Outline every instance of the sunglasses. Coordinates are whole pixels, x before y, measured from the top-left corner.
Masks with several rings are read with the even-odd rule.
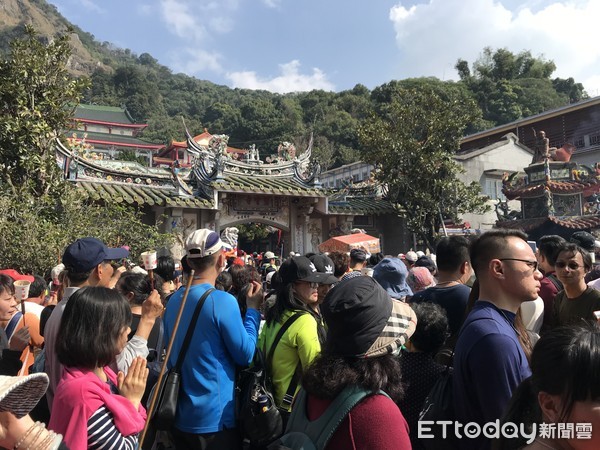
[[[562,269],[568,267],[569,269],[574,271],[579,269],[580,268],[585,267],[575,262],[556,261],[558,262],[555,263],[555,267]]]
[[[299,281],[299,283],[304,283],[310,285],[310,287],[315,289],[319,287],[320,285],[320,283],[315,282]]]

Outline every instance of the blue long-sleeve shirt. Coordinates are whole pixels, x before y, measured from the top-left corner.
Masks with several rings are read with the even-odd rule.
[[[244,321],[242,321],[238,304],[233,296],[223,291],[215,290],[207,297],[201,312],[182,368],[181,391],[179,398],[175,426],[182,431],[195,434],[211,433],[235,427],[235,409],[234,386],[236,365],[247,366],[252,360],[255,351],[260,320],[260,312],[254,309],[248,309]],[[181,348],[195,308],[200,298],[211,286],[207,284],[200,284],[191,287],[168,363],[169,368],[175,366],[179,352]],[[180,289],[170,299],[164,316],[165,338],[168,345],[183,296],[184,289]]]

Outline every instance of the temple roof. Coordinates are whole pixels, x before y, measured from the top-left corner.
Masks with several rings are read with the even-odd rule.
[[[543,194],[547,186],[553,194],[568,194],[583,193],[585,197],[586,197],[600,190],[600,182],[599,180],[583,182],[573,181],[557,181],[551,180],[542,183],[526,185],[520,187],[516,189],[503,191],[508,199],[511,200],[519,198],[524,198],[537,197]]]
[[[158,144],[149,142],[132,136],[95,132],[89,132],[89,131],[84,133],[86,134],[85,141],[90,144],[106,144],[104,145],[118,144],[118,146],[136,148],[143,148],[156,150],[164,148],[164,144]],[[71,130],[65,134],[70,135],[75,132],[79,136],[74,139],[83,140],[83,133],[79,130]],[[80,133],[82,137],[79,137]]]
[[[135,124],[133,119],[126,109],[119,107],[101,106],[97,105],[79,104],[74,113],[74,119],[82,121],[92,121],[116,124],[129,125],[134,125],[138,127],[146,127],[146,124]]]
[[[172,140],[170,144],[166,146],[164,150],[159,153],[159,156],[164,156],[169,154],[172,150],[176,149],[187,149],[189,137],[187,140],[181,141],[176,141]],[[213,135],[205,129],[203,133],[197,135],[192,138],[197,145],[201,147],[207,147]],[[244,154],[248,153],[248,149],[241,149],[233,147],[228,145],[226,149],[227,153],[240,154]]]
[[[325,196],[325,192],[321,189],[304,186],[299,183],[295,182],[293,178],[284,178],[233,174],[225,173],[222,180],[213,181],[212,187],[222,192],[247,193],[278,194],[314,197],[317,196],[321,197]]]
[[[515,220],[499,221],[497,222],[496,226],[500,228],[520,229],[526,232],[536,229],[548,222],[551,222],[564,228],[572,230],[585,230],[600,227],[600,215],[588,215],[586,216],[562,217],[552,216],[537,218]]]
[[[205,209],[214,209],[212,202],[198,197],[190,196],[181,196],[176,189],[168,189],[146,186],[137,186],[131,183],[113,183],[105,181],[77,181],[76,185],[82,193],[95,200],[100,200],[111,201],[119,203],[125,202],[129,204],[169,207],[200,208]]]
[[[328,208],[329,213],[345,215],[375,215],[395,213],[396,211],[391,203],[384,199],[368,197],[347,197],[345,201],[329,201]]]

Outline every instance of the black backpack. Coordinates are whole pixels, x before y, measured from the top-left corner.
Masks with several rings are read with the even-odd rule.
[[[303,313],[295,313],[282,325],[275,338],[271,347],[266,361],[260,348],[256,349],[253,366],[239,372],[236,388],[237,410],[242,435],[255,447],[263,447],[277,438],[283,433],[286,411],[280,410],[274,399],[272,385],[267,369],[270,365],[274,351],[284,334],[289,328]],[[286,396],[291,395],[292,399],[299,380],[295,375],[290,383]]]

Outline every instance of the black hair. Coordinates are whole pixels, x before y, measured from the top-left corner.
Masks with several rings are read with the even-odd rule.
[[[187,256],[188,255],[184,255],[181,260],[181,269],[183,274],[188,275],[191,271],[191,269],[188,263]]]
[[[437,271],[437,267],[436,264],[431,257],[425,255],[418,258],[414,265],[416,267],[425,267],[429,270],[432,275],[435,275]]]
[[[343,252],[339,252],[335,251],[337,252],[332,252],[328,254],[329,258],[333,261],[334,265],[334,276],[339,278],[343,275],[348,271],[350,262],[350,258],[348,254]]]
[[[562,407],[558,421],[560,423],[568,422],[575,402],[600,399],[600,343],[600,326],[594,322],[581,324],[558,327],[545,333],[534,347],[531,360],[532,376],[523,381],[513,395],[502,422],[522,423],[531,430],[535,424],[544,422],[537,395],[541,392],[560,396]],[[525,444],[515,439],[502,439],[497,448],[504,449],[520,448]]]
[[[546,235],[548,236],[543,236],[538,240],[536,244],[540,254],[545,257],[545,258],[551,266],[554,266],[560,249],[563,245],[567,243],[565,239],[560,236],[556,235]]]
[[[324,399],[334,399],[347,385],[356,385],[373,392],[384,391],[397,403],[401,400],[404,394],[404,389],[401,381],[401,368],[399,358],[391,354],[387,354],[383,356],[370,358],[354,358],[335,355],[322,351],[306,370],[302,378],[302,386],[308,393]]]
[[[243,318],[245,317],[247,309],[247,296],[251,281],[256,281],[260,283],[262,279],[257,269],[252,266],[240,266],[243,270],[237,272],[237,277],[232,274],[233,284],[232,291],[236,290],[236,285],[243,283],[239,289],[234,295],[236,296],[242,317]]]
[[[231,291],[232,295],[236,296],[241,290],[244,285],[248,283],[251,279],[251,272],[247,271],[245,266],[235,264],[231,266],[228,270],[231,276],[232,280],[232,286]]]
[[[103,367],[111,363],[120,351],[118,347],[120,335],[131,324],[132,316],[131,310],[128,302],[118,291],[104,287],[90,286],[78,290],[70,297],[63,313],[56,341],[56,352],[60,363],[67,367],[75,367],[91,370],[98,367]]]
[[[447,237],[443,237],[438,243],[436,247],[436,262],[438,270],[445,272],[453,272],[459,269],[462,264],[470,261],[469,252],[469,242],[464,236],[451,236]]]
[[[378,252],[371,255],[368,260],[368,264],[372,267],[373,267],[379,263],[379,262],[385,258],[385,257],[382,252]]]
[[[3,294],[5,292],[10,292],[8,293],[13,294],[15,293],[14,288],[14,282],[12,278],[4,274],[0,274],[0,294]]]
[[[148,275],[141,273],[127,272],[122,274],[117,283],[116,288],[120,293],[126,297],[130,292],[134,297],[129,300],[132,305],[141,305],[148,297],[152,291],[151,283]],[[162,284],[162,280],[159,275],[154,274],[154,286],[162,297],[161,288]]]
[[[580,246],[574,243],[567,242],[562,245],[557,251],[556,256],[555,265],[560,254],[564,253],[568,253],[574,256],[578,253],[581,254],[584,265],[586,272],[591,270],[593,264],[591,254],[586,250]]]
[[[163,280],[167,282],[169,281],[173,281],[175,278],[174,274],[175,270],[175,263],[174,259],[170,256],[161,256],[157,258],[157,266],[154,270],[155,273],[161,276]]]
[[[191,258],[189,256],[186,260],[188,266],[195,271],[196,274],[202,273],[209,269],[210,267],[214,266],[219,255],[219,252],[209,255],[210,256]],[[200,253],[200,251],[195,249],[189,250],[189,254]]]
[[[410,337],[410,341],[415,347],[419,351],[433,355],[437,353],[443,346],[449,334],[449,327],[446,312],[440,305],[428,302],[414,303],[411,306],[415,313],[417,318],[417,324],[414,334]]]
[[[29,297],[32,298],[39,297],[45,292],[47,288],[47,284],[45,280],[40,275],[34,275],[34,280],[31,284],[29,290]]]
[[[66,275],[67,280],[68,278],[70,286],[78,286],[88,280],[91,275],[93,270],[85,272],[76,272],[70,267],[67,265],[63,271]]]
[[[232,277],[230,273],[228,272],[222,271],[217,277],[215,283],[215,288],[223,291],[228,292],[231,290],[232,286]]]
[[[485,272],[490,261],[495,258],[501,257],[505,251],[508,239],[513,237],[527,241],[527,235],[522,231],[514,229],[496,229],[486,232],[481,235],[472,242],[470,248],[470,259],[474,272],[478,278]]]
[[[276,322],[280,322],[283,315],[286,310],[297,310],[306,311],[315,316],[316,313],[303,302],[294,295],[294,282],[290,282],[288,283],[278,283],[276,289],[276,300],[272,307],[267,310],[265,317],[267,325]]]

